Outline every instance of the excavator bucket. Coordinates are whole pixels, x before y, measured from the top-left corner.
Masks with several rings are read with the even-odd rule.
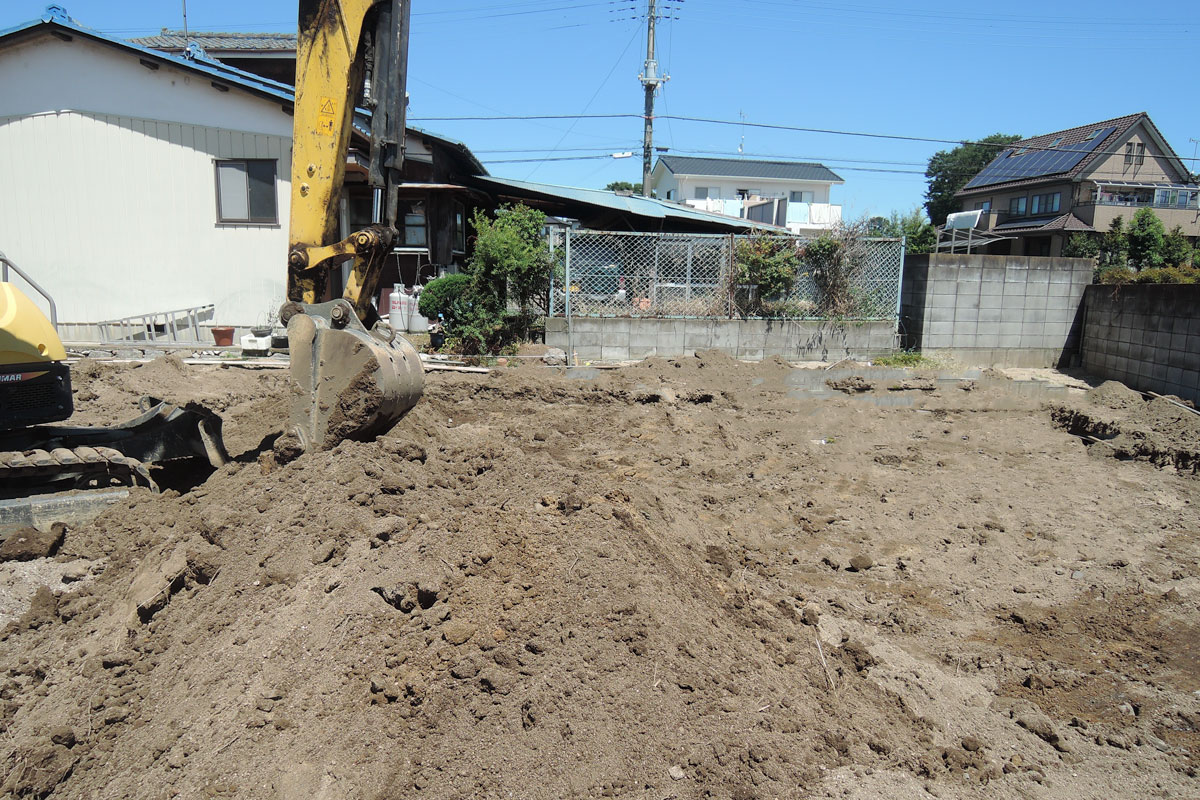
[[[284,310],[288,334],[290,358],[290,431],[303,451],[330,449],[345,439],[365,441],[388,432],[419,400],[423,390],[423,370],[418,353],[404,337],[397,336],[389,342],[390,332],[382,324],[369,333],[346,300],[338,300],[318,305],[286,304]]]

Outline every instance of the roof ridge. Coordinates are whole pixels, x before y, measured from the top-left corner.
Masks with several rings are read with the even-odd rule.
[[[1122,127],[1121,123],[1127,123],[1124,127],[1132,124],[1138,119],[1144,117],[1149,119],[1148,113],[1143,111],[1104,120],[1077,125],[1064,129],[1049,132],[1025,138],[1012,143],[1009,147],[1014,147],[1040,139],[1067,134],[1072,132],[1089,128],[1100,128],[1107,127],[1113,124],[1118,128]]]

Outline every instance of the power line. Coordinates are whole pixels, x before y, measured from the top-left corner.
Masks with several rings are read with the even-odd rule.
[[[833,129],[727,120],[679,115],[660,115],[656,118],[726,126],[746,126],[764,129],[830,135],[952,145],[974,145],[1002,150],[1013,147],[1016,143],[996,143],[977,140],[944,138]],[[413,118],[413,121],[519,121],[582,119],[606,120],[625,119],[641,119],[642,115],[626,113],[614,114],[542,115],[482,116],[454,116]],[[1052,147],[1036,145],[1021,145],[1030,151],[1072,152],[1071,147]],[[1093,151],[1087,153],[1099,155],[1121,155],[1124,151]],[[1190,161],[1194,159],[1175,156],[1182,161]]]

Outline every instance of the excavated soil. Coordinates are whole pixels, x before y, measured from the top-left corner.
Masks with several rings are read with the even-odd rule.
[[[1200,574],[1195,477],[1174,460],[1121,458],[1108,443],[1086,444],[1062,417],[1066,407],[1109,420],[1118,436],[1155,428],[1157,412],[1112,390],[1050,402],[990,376],[976,382],[892,381],[837,394],[776,360],[753,366],[707,355],[610,371],[506,368],[487,375],[430,373],[424,400],[389,436],[274,465],[268,445],[283,413],[283,372],[195,368],[167,359],[134,369],[83,363],[75,378],[81,422],[129,417],[139,393],[204,402],[224,413],[230,452],[241,457],[186,494],[135,491],[123,505],[68,533],[54,562],[71,566],[72,583],[46,581],[0,639],[0,796],[68,798],[694,798],[907,797],[1083,798],[1195,796],[1200,736]],[[1167,431],[1175,450],[1197,452],[1200,440],[1194,429]]]

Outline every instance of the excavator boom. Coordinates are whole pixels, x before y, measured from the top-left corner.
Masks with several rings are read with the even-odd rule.
[[[396,198],[403,160],[407,31],[410,0],[300,0],[291,185],[290,247],[288,257],[288,300],[279,313],[288,330],[292,393],[287,441],[301,450],[326,449],[345,439],[367,439],[388,431],[421,397],[424,376],[416,349],[381,320],[371,301],[378,291],[384,261],[396,237]],[[380,216],[372,226],[339,239],[339,210],[354,111],[360,100],[372,111],[369,183],[377,193]],[[324,302],[329,270],[350,258],[354,261],[342,298]]]

